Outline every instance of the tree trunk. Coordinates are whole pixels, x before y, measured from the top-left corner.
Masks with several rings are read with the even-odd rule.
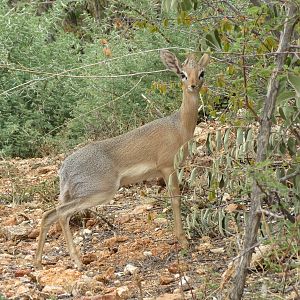
[[[298,7],[290,1],[287,5],[287,14],[284,26],[284,29],[281,36],[275,60],[276,65],[273,71],[269,81],[266,98],[260,121],[260,127],[257,142],[257,153],[256,162],[258,163],[265,160],[272,122],[271,121],[275,107],[277,94],[279,89],[279,80],[277,79],[278,73],[282,71],[285,59],[287,55],[285,52],[289,50],[289,45],[293,32],[295,24],[299,21]],[[254,247],[257,241],[257,234],[261,219],[260,209],[263,195],[256,180],[253,185],[251,197],[252,198],[249,218],[245,229],[244,248],[239,260],[233,280],[233,286],[230,292],[229,298],[232,300],[238,300],[242,298],[247,274],[247,269],[250,263]]]

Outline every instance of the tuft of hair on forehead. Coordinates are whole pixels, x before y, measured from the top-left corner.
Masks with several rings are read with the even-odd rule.
[[[183,63],[183,66],[186,66],[190,68],[194,68],[196,67],[198,63],[197,64],[197,59],[194,53],[191,53],[190,55],[189,53],[186,59]]]

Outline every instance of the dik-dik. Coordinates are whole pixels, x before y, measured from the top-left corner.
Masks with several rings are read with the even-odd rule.
[[[161,59],[167,68],[177,74],[182,81],[183,97],[180,109],[169,116],[153,121],[122,135],[113,138],[91,143],[76,151],[65,159],[59,172],[60,180],[60,192],[59,199],[60,203],[57,207],[47,211],[43,215],[40,228],[40,234],[36,254],[36,267],[41,267],[43,249],[49,228],[52,223],[59,221],[65,238],[70,255],[76,266],[81,269],[82,264],[75,247],[69,225],[70,217],[76,212],[110,201],[121,186],[135,183],[152,178],[163,177],[166,184],[173,183],[168,188],[171,199],[174,218],[174,234],[184,248],[189,244],[184,234],[181,216],[180,193],[177,175],[174,169],[174,158],[181,146],[186,144],[193,136],[197,120],[199,92],[204,80],[204,70],[209,61],[209,56],[205,53],[198,63],[192,54],[181,65],[175,55],[164,49],[160,54]]]

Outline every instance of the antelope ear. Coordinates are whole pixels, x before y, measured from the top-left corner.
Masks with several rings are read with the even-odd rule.
[[[198,63],[199,66],[203,68],[205,68],[208,64],[210,59],[209,55],[205,53],[201,58]]]
[[[160,53],[160,57],[164,65],[171,71],[172,71],[178,75],[180,75],[181,71],[180,63],[179,62],[177,58],[174,54],[167,50],[161,50]]]

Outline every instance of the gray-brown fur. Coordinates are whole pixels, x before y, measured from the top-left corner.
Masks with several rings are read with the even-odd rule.
[[[199,72],[206,67],[209,57],[205,54],[198,63],[189,63],[181,67],[175,55],[165,49],[161,54],[161,59],[167,67],[178,75],[184,73],[187,77],[183,82],[183,99],[181,107],[178,111],[167,117],[156,120],[122,135],[109,139],[92,143],[76,151],[68,157],[63,163],[59,173],[60,179],[60,204],[55,208],[44,213],[41,224],[41,228],[36,257],[36,266],[41,266],[43,248],[50,225],[56,221],[60,222],[70,255],[76,266],[80,268],[82,264],[76,251],[69,225],[69,220],[72,214],[78,211],[102,204],[112,199],[117,190],[122,186],[157,177],[163,177],[167,185],[171,176],[172,185],[168,187],[172,205],[174,218],[174,232],[176,237],[183,246],[187,246],[188,243],[183,230],[180,208],[180,193],[177,175],[173,167],[174,157],[181,146],[186,144],[188,140],[192,138],[197,120],[199,89],[203,83],[203,78],[199,78]]]

